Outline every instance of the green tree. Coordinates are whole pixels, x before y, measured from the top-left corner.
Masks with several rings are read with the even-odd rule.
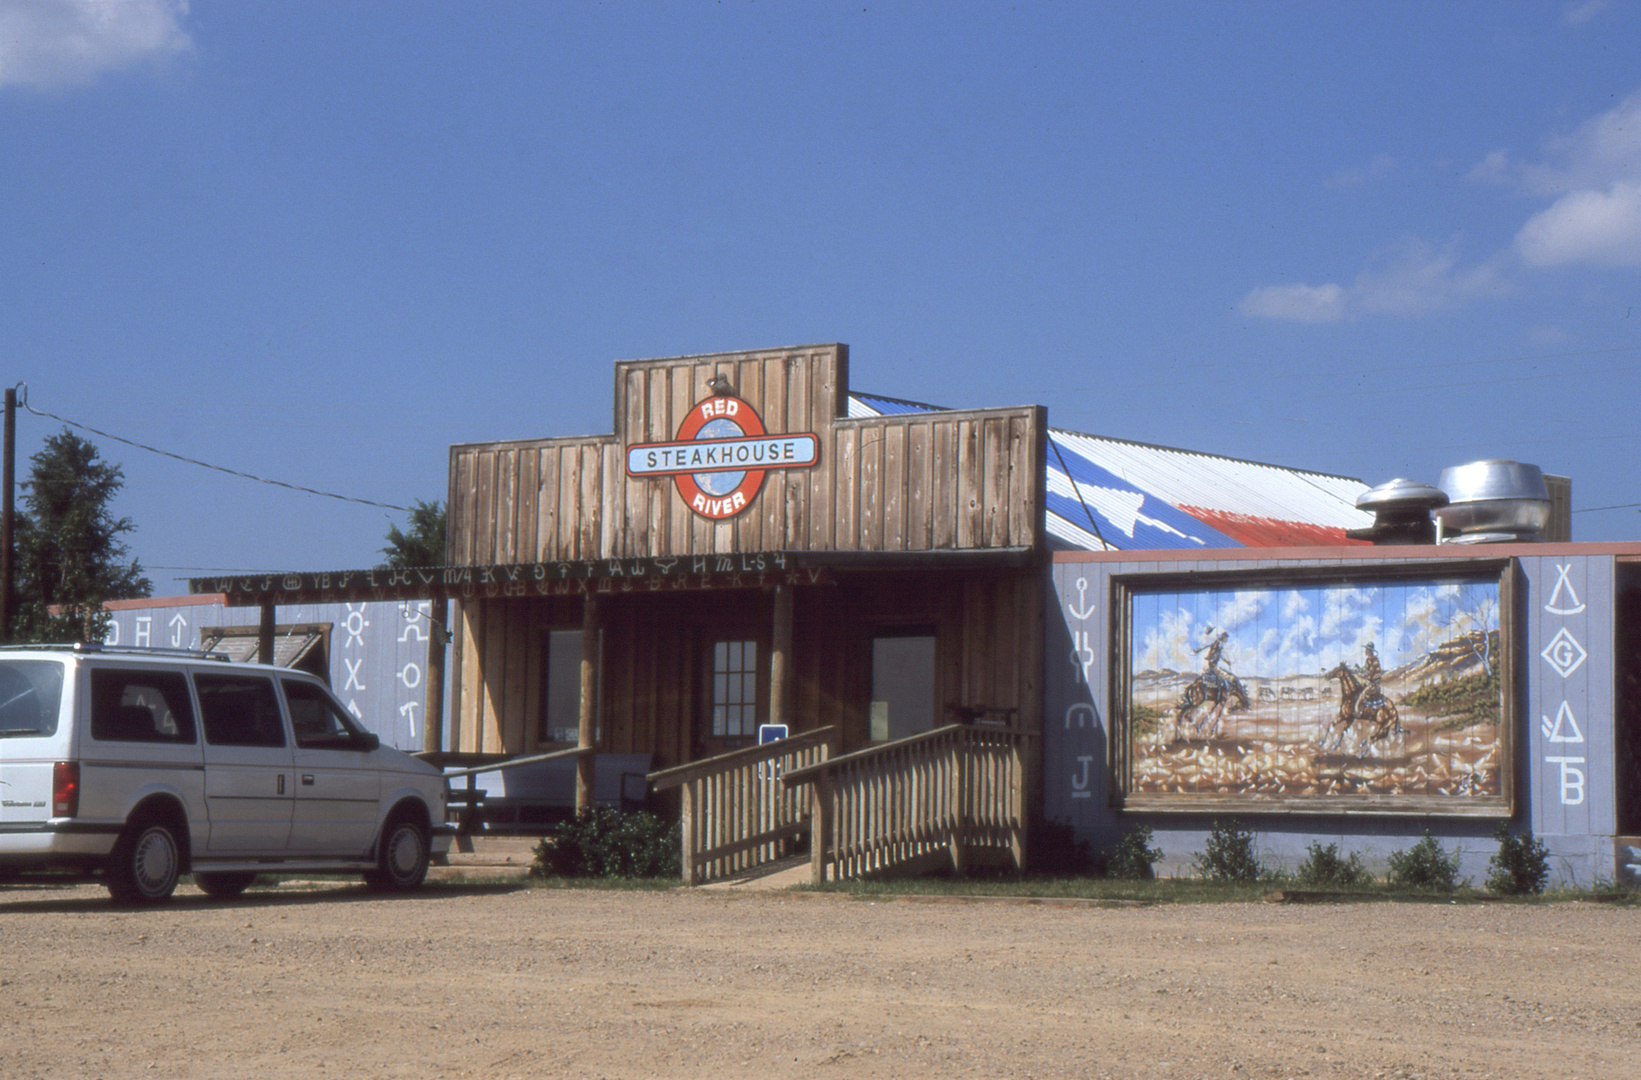
[[[120,537],[136,528],[129,518],[114,518],[109,506],[124,484],[121,467],[101,461],[96,446],[66,430],[47,439],[43,449],[33,456],[30,478],[22,483],[22,509],[14,523],[18,601],[12,640],[42,642],[101,641],[106,635],[111,618],[102,605],[108,600],[149,596],[152,586]]]
[[[443,503],[436,501],[429,503],[416,499],[407,522],[408,529],[403,531],[396,525],[391,525],[387,535],[388,545],[380,550],[388,559],[379,568],[441,567],[446,562],[446,510]]]

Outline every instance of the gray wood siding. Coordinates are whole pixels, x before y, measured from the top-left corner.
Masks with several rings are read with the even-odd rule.
[[[1514,736],[1517,820],[1542,838],[1551,851],[1555,879],[1584,885],[1613,874],[1613,835],[1615,831],[1615,560],[1611,554],[1535,553],[1529,548],[1511,547],[1517,565],[1515,665],[1516,726]],[[1045,589],[1044,698],[1043,810],[1046,819],[1067,824],[1096,847],[1108,846],[1135,824],[1151,824],[1166,867],[1183,871],[1207,841],[1206,821],[1177,815],[1136,813],[1113,807],[1109,780],[1113,754],[1112,691],[1120,649],[1112,604],[1113,578],[1124,575],[1331,566],[1393,566],[1410,558],[1462,562],[1450,553],[1424,547],[1381,556],[1308,553],[1296,558],[1249,552],[1241,557],[1164,560],[1056,557]],[[1489,822],[1345,815],[1289,818],[1277,829],[1261,828],[1261,823],[1285,817],[1248,810],[1245,823],[1259,831],[1262,858],[1292,869],[1305,857],[1308,842],[1337,843],[1343,852],[1358,852],[1381,874],[1388,853],[1413,846],[1428,825],[1448,850],[1463,856],[1462,873],[1482,882],[1496,847]],[[1498,558],[1501,552],[1484,548],[1465,553],[1468,558]],[[1576,732],[1560,710],[1566,704]]]

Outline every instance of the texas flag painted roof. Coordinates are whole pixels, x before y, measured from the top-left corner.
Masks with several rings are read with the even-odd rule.
[[[1346,538],[1346,529],[1371,526],[1374,516],[1355,507],[1355,499],[1369,488],[1361,480],[1050,428],[1047,456],[1047,530],[1051,546],[1065,550],[1138,550],[1249,547],[1339,546],[1360,543]],[[940,411],[936,406],[860,393],[849,394],[849,416],[864,417]]]

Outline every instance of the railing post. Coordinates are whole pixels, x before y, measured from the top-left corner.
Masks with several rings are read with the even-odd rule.
[[[833,824],[832,787],[829,773],[823,773],[811,786],[810,843],[812,884],[818,886],[824,884],[826,871],[826,856],[832,842]]]
[[[681,845],[681,877],[685,884],[692,886],[698,884],[695,854],[695,795],[697,784],[692,782],[681,785],[681,808],[680,823]]]
[[[576,816],[582,817],[591,811],[594,796],[595,762],[593,754],[597,721],[596,709],[598,702],[600,626],[597,597],[589,594],[584,598],[580,669],[580,697],[578,719],[578,747],[584,751],[576,760]]]
[[[1023,752],[1023,740],[1016,736],[1011,739],[1009,758],[1011,765],[1010,800],[1011,834],[1013,855],[1017,872],[1025,873],[1026,867],[1028,813],[1025,804],[1025,756]]]
[[[959,730],[954,737],[952,756],[953,779],[952,784],[953,810],[949,846],[953,873],[962,874],[966,871],[963,850],[963,841],[966,831],[969,811],[967,792],[966,762],[967,746],[963,731]]]

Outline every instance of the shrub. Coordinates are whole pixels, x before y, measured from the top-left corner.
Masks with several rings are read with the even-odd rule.
[[[1393,852],[1389,857],[1388,883],[1397,887],[1450,893],[1456,888],[1460,858],[1457,853],[1449,856],[1427,829],[1422,840],[1406,851]]]
[[[1513,836],[1505,823],[1499,822],[1495,834],[1501,846],[1490,862],[1490,870],[1486,883],[1488,890],[1503,895],[1522,895],[1535,894],[1543,891],[1549,875],[1548,853],[1545,847],[1530,831],[1523,836]]]
[[[594,807],[590,812],[559,824],[537,847],[532,871],[540,876],[636,878],[675,877],[680,875],[680,828],[644,811],[624,813],[609,807]]]
[[[1195,856],[1195,868],[1202,877],[1213,881],[1253,882],[1259,880],[1262,870],[1253,850],[1253,834],[1234,819],[1222,821],[1216,819],[1212,824],[1204,851]]]
[[[1303,884],[1321,887],[1355,887],[1365,885],[1372,881],[1372,876],[1365,867],[1359,855],[1353,852],[1342,858],[1337,844],[1331,843],[1325,847],[1314,841],[1308,845],[1308,856],[1298,869],[1297,880]]]
[[[1106,870],[1108,876],[1121,879],[1140,880],[1152,879],[1155,875],[1153,865],[1164,856],[1161,850],[1150,846],[1153,838],[1153,829],[1147,825],[1139,825],[1129,830],[1114,844],[1107,857]]]

